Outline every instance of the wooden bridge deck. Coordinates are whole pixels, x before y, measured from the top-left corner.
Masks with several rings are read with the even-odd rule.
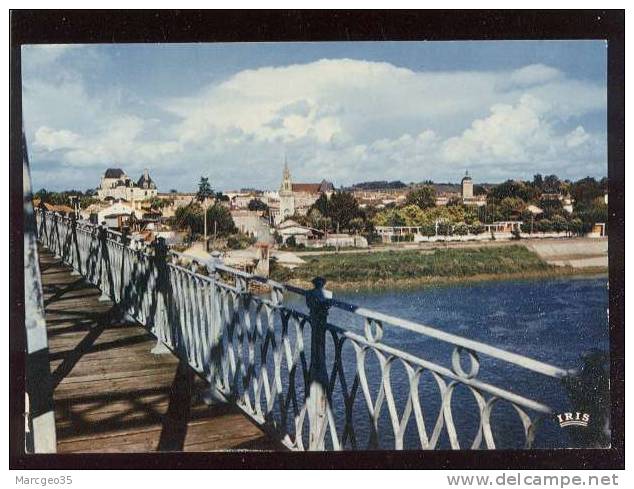
[[[77,276],[71,276],[70,269],[45,250],[39,249],[44,294],[51,367],[53,379],[58,452],[125,452],[245,450],[281,450],[282,446],[270,439],[237,408],[229,405],[206,406],[199,397],[206,383],[196,375],[190,367],[170,353],[158,355],[150,353],[157,340],[140,326],[127,324],[112,319],[112,302],[99,302],[100,291]]]

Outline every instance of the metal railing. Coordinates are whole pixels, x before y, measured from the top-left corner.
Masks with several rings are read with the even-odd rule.
[[[40,210],[36,213],[38,240],[91,283],[102,289],[102,298],[112,300],[122,312],[148,328],[167,347],[190,364],[210,385],[213,393],[240,407],[244,412],[287,447],[293,450],[487,448],[503,448],[510,443],[524,448],[534,447],[539,427],[553,419],[553,406],[532,397],[554,398],[546,391],[523,393],[523,379],[539,379],[555,390],[574,385],[579,373],[554,366],[431,327],[332,299],[323,279],[315,278],[312,291],[252,275],[223,265],[217,257],[206,264],[193,257],[170,251],[160,238],[150,245],[121,233]],[[408,344],[433,340],[447,365],[390,345],[385,334],[397,330],[408,330]],[[512,385],[498,385],[487,378],[500,379],[481,371],[485,357],[489,363],[488,373],[510,372]],[[253,283],[266,286],[267,294],[253,292]],[[350,323],[345,327],[331,322],[335,315]]]

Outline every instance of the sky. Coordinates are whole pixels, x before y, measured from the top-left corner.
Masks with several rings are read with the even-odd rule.
[[[60,45],[31,45],[22,47],[23,111],[34,189],[54,190],[95,188],[106,167],[121,168],[136,180],[147,167],[160,190],[194,191],[201,176],[207,176],[217,191],[244,188],[278,189],[285,157],[295,182],[331,181],[338,187],[371,180],[458,182],[467,169],[477,183],[531,178],[538,172],[572,179],[607,176],[607,132],[606,43],[602,41],[458,41],[454,42],[224,43]]]

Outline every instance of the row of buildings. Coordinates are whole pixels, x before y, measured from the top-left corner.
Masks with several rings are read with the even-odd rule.
[[[151,233],[150,238],[157,234],[171,231],[166,223],[170,218],[175,216],[177,209],[191,204],[197,197],[196,192],[186,193],[175,192],[161,193],[146,168],[137,181],[127,175],[125,171],[119,168],[108,168],[101,178],[96,194],[99,201],[79,211],[81,217],[95,223],[103,223],[112,228],[129,227],[134,233]],[[254,190],[231,191],[224,194],[228,199],[219,200],[219,204],[228,206],[237,229],[263,242],[272,242],[274,233],[281,224],[295,214],[305,215],[318,198],[323,194],[330,196],[334,190],[333,184],[325,180],[318,183],[297,183],[292,181],[289,168],[285,161],[282,179],[279,190],[265,192]],[[266,213],[261,210],[249,210],[249,203],[254,200],[259,200],[269,208]],[[59,211],[65,213],[74,211],[70,208],[65,208]],[[291,236],[286,232],[281,232],[285,239]],[[158,206],[156,200],[162,201]]]
[[[339,246],[362,246],[361,241],[347,235],[329,235],[323,231],[301,225],[291,219],[295,215],[305,215],[321,195],[331,196],[335,189],[332,183],[324,179],[319,182],[307,183],[294,182],[288,165],[285,160],[279,189],[275,191],[261,191],[252,189],[224,192],[227,198],[218,202],[228,207],[237,228],[242,232],[250,235],[262,242],[272,242],[275,232],[286,242],[292,235],[298,244],[304,243],[308,246],[329,246],[334,242]],[[81,210],[82,217],[100,223],[105,222],[108,226],[120,228],[126,226],[142,231],[166,232],[170,229],[165,222],[175,215],[177,209],[195,202],[196,193],[160,193],[147,168],[136,181],[119,168],[108,168],[101,178],[97,193],[99,202]],[[349,189],[362,207],[373,206],[379,209],[392,204],[402,204],[413,187],[404,185],[400,188]],[[458,201],[468,205],[481,206],[486,205],[486,195],[475,195],[473,178],[466,172],[458,188],[448,184],[437,189],[436,205],[446,205],[451,202]],[[254,199],[266,205],[267,211],[248,208]],[[559,195],[566,210],[572,211],[572,204],[569,198]],[[157,199],[163,201],[161,205],[155,205]]]
[[[269,191],[247,190],[225,192],[229,200],[229,205],[232,209],[243,210],[248,209],[249,203],[256,198],[268,206],[272,224],[277,225],[294,215],[305,215],[317,199],[323,194],[330,196],[335,190],[333,183],[324,179],[316,183],[294,183],[287,163],[285,162],[279,191]],[[159,198],[168,202],[168,207],[177,208],[190,203],[196,198],[196,193],[160,193],[147,168],[136,182],[120,168],[108,168],[102,177],[97,192],[98,198],[103,201],[119,201],[131,203]],[[351,192],[363,208],[369,205],[381,208],[391,204],[400,204],[404,202],[411,187],[400,189],[378,189],[374,190],[352,189]],[[453,199],[461,200],[464,204],[481,206],[486,204],[486,195],[474,195],[472,179],[467,172],[461,183],[461,192],[441,192],[436,199],[436,205],[445,205]],[[171,209],[167,209],[168,215]]]

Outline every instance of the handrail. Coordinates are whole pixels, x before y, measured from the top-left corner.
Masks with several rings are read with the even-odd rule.
[[[241,271],[223,264],[217,255],[208,260],[167,249],[163,239],[157,239],[150,245],[125,234],[39,210],[37,214],[39,239],[94,284],[124,312],[150,329],[160,340],[206,378],[214,392],[238,406],[291,449],[334,450],[360,447],[355,427],[360,409],[370,421],[363,434],[368,437],[368,447],[380,447],[387,443],[400,450],[415,442],[406,433],[408,424],[415,423],[419,448],[462,447],[461,427],[454,422],[452,400],[457,386],[464,386],[476,402],[479,425],[475,437],[467,444],[472,448],[496,448],[491,414],[497,403],[509,403],[517,413],[523,430],[525,447],[532,446],[541,420],[553,413],[552,405],[479,379],[480,355],[495,358],[524,371],[539,374],[545,380],[571,381],[578,373],[419,323],[332,298],[323,279],[316,278],[310,290]],[[453,347],[448,367],[386,344],[382,336],[387,325],[431,338]],[[421,404],[429,402],[429,391],[422,398],[419,383],[428,371],[438,388],[439,413],[432,431],[428,431]],[[328,321],[328,313],[332,307],[364,319],[363,335]],[[287,292],[304,297],[309,313],[300,311],[283,301]],[[270,298],[250,292],[249,283],[265,284],[270,290]],[[396,381],[391,377],[392,365],[402,363],[406,376]],[[379,365],[370,366],[367,360],[373,354]],[[461,364],[465,354],[468,360],[466,368]],[[406,406],[397,409],[397,404],[404,401]]]
[[[432,327],[386,314],[350,303],[332,299],[328,299],[329,306],[382,322],[460,346],[510,363],[514,363],[541,374],[556,378],[564,378],[570,373],[568,370],[518,354],[506,351],[480,342],[442,331]],[[221,264],[216,264],[215,269],[233,274],[233,275],[274,287],[300,295],[306,296],[308,290],[288,284],[283,284],[264,277],[249,273]],[[190,258],[202,263],[199,258],[183,253],[172,252],[175,256]]]

